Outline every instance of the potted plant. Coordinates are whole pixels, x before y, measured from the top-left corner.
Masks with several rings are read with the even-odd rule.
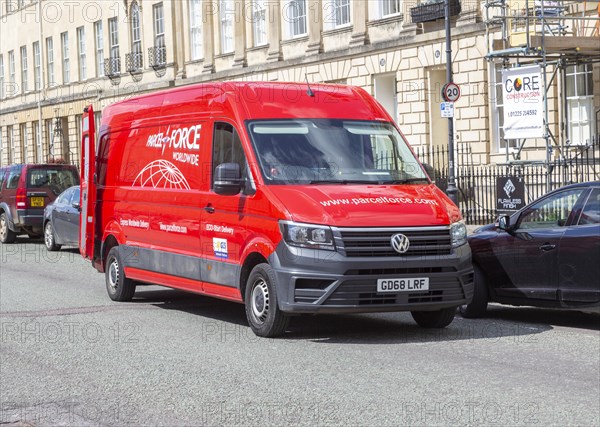
[[[413,24],[414,23],[428,22],[443,18],[445,17],[445,0],[420,0],[417,6],[411,8],[410,11]],[[449,0],[450,14],[452,16],[458,15],[461,11],[461,4],[459,0]]]

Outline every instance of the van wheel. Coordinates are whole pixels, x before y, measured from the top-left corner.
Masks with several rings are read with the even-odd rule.
[[[460,312],[463,318],[472,318],[483,317],[486,313],[489,297],[488,288],[484,273],[478,265],[474,265],[474,291],[471,303],[460,306]]]
[[[46,224],[45,228],[44,237],[44,242],[46,247],[48,251],[56,251],[60,250],[61,246],[61,245],[57,244],[56,241],[54,232],[53,227],[50,221],[49,220]]]
[[[117,245],[109,251],[107,259],[105,272],[106,286],[109,296],[114,301],[130,301],[135,293],[136,285],[134,281],[126,277],[123,268],[123,264],[121,261]]]
[[[420,326],[426,328],[443,328],[449,325],[453,321],[456,311],[457,307],[451,307],[435,311],[412,311],[411,314],[416,323]]]
[[[248,321],[251,328],[257,336],[266,337],[273,337],[281,335],[285,330],[289,322],[289,318],[279,309],[278,304],[277,293],[275,284],[276,280],[273,270],[269,264],[263,263],[256,266],[251,272],[247,282],[245,294],[245,308]]]
[[[8,225],[8,219],[6,213],[2,213],[0,216],[0,242],[5,243],[14,243],[16,239],[16,233],[11,230]]]

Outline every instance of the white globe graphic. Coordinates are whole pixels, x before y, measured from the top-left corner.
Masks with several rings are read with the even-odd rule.
[[[145,166],[141,172],[137,176],[134,181],[133,186],[175,189],[190,189],[190,187],[182,172],[172,163],[166,160],[160,159],[152,162]]]

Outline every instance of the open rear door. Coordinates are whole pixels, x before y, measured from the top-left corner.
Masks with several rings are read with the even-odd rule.
[[[95,133],[94,112],[91,105],[84,109],[82,120],[82,140],[80,180],[81,184],[80,199],[81,212],[80,219],[79,246],[80,252],[83,257],[93,262],[94,251],[95,215],[96,194],[95,169],[95,165],[96,161],[95,156]]]

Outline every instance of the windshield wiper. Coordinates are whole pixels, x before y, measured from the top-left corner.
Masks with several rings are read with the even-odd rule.
[[[309,181],[309,184],[378,184],[378,181],[366,180],[350,180],[345,179],[341,180],[315,180]]]
[[[408,178],[400,180],[387,181],[383,181],[380,183],[384,184],[393,185],[401,184],[418,183],[429,183],[428,179],[423,177],[419,178]]]

